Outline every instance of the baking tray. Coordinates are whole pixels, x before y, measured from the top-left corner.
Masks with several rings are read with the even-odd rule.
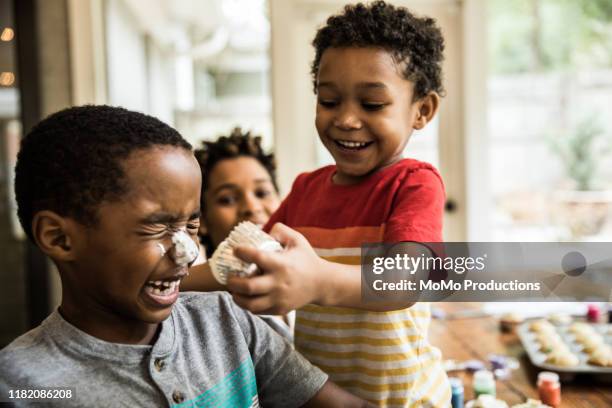
[[[567,367],[555,365],[546,362],[546,354],[539,350],[539,344],[536,338],[536,334],[528,329],[531,322],[542,319],[532,319],[524,322],[519,326],[517,332],[522,344],[526,351],[533,365],[548,371],[571,374],[592,374],[603,375],[604,379],[612,378],[612,368],[593,365],[587,362],[589,357],[587,353],[582,351],[582,347],[576,343],[573,334],[568,331],[569,325],[553,325],[557,332],[568,347],[579,359],[579,363],[577,366]],[[606,343],[612,346],[612,324],[590,324],[596,331],[603,336]]]

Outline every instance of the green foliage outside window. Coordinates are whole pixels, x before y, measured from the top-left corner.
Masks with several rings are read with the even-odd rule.
[[[489,0],[489,42],[490,68],[494,74],[509,74],[529,72],[540,72],[578,69],[583,66],[607,68],[612,66],[612,0]]]

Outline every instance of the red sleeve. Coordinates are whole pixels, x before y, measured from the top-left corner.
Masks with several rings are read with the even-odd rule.
[[[287,219],[288,215],[288,208],[296,193],[300,185],[303,184],[303,180],[307,173],[302,173],[296,177],[292,185],[291,190],[287,196],[282,202],[278,209],[274,212],[266,224],[264,225],[263,230],[267,233],[269,233],[275,223],[281,222],[287,225],[289,223]]]
[[[408,241],[419,242],[442,242],[442,231],[445,197],[444,186],[440,176],[434,169],[426,168],[420,168],[409,173],[401,183],[393,203],[390,216],[385,229],[384,242],[404,242]]]
[[[287,224],[286,218],[289,196],[287,196],[282,202],[278,209],[274,212],[270,218],[264,226],[263,229],[266,233],[269,233],[275,223],[279,222]]]

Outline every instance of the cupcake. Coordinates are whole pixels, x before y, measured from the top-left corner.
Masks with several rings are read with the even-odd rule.
[[[587,323],[583,322],[574,322],[569,326],[568,331],[571,333],[575,335],[584,334],[590,334],[595,333],[595,332],[591,325]]]
[[[556,330],[554,326],[548,321],[544,319],[540,319],[534,321],[530,323],[529,328],[529,330],[535,333],[555,333],[556,335]]]
[[[555,349],[549,353],[545,361],[549,364],[555,365],[561,367],[573,367],[579,365],[579,360],[577,356],[566,349]]]
[[[539,344],[539,350],[545,353],[549,353],[553,351],[560,350],[568,350],[566,345],[563,341],[561,337],[555,333],[553,334],[540,333],[536,336],[536,340]]]
[[[552,313],[548,318],[549,321],[553,324],[557,326],[563,326],[568,325],[572,322],[572,318],[570,315],[563,313]]]
[[[602,345],[601,347],[593,351],[588,359],[588,363],[594,365],[602,367],[608,367],[612,368],[612,348],[607,345]]]
[[[209,261],[212,273],[217,281],[225,285],[229,275],[244,276],[251,276],[256,272],[257,268],[255,264],[245,262],[235,256],[233,252],[234,248],[241,246],[251,246],[264,251],[279,251],[283,249],[280,243],[264,232],[251,222],[246,221],[237,225],[230,234],[217,248]]]

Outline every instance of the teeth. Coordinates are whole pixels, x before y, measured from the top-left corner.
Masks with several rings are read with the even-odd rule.
[[[155,281],[149,281],[145,289],[148,293],[156,295],[165,296],[169,296],[177,291],[180,284],[180,279],[176,279],[178,280],[162,282],[162,285],[155,286]]]
[[[359,142],[349,141],[337,140],[336,142],[345,147],[352,148],[358,148],[365,147],[367,144],[367,142]]]
[[[173,281],[163,281],[159,280],[155,281],[149,281],[148,280],[147,285],[160,287],[165,288],[169,288],[174,287],[178,285],[180,281],[180,278]]]

